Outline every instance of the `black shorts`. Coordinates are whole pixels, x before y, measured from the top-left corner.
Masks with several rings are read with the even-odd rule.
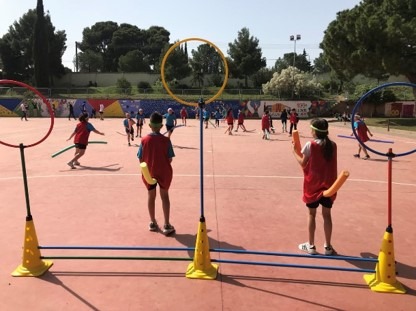
[[[171,125],[166,125],[166,128],[168,132],[173,132],[175,126]]]
[[[130,130],[127,128],[125,128],[125,132],[128,134],[134,134],[134,129],[132,126]]]
[[[84,151],[87,147],[87,145],[83,144],[75,143],[75,147],[78,149],[83,149]]]
[[[333,203],[330,197],[326,197],[322,196],[319,200],[311,203],[307,203],[306,206],[309,208],[318,208],[319,204],[320,204],[324,207],[328,208],[332,208]]]

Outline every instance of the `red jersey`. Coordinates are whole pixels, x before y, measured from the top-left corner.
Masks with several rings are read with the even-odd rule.
[[[357,135],[362,142],[367,142],[369,139],[367,132],[368,132],[368,129],[366,125],[363,121],[359,120],[354,123],[355,130],[356,128]]]
[[[76,133],[74,138],[74,142],[75,144],[79,144],[88,145],[88,140],[90,133],[90,131],[94,130],[94,128],[91,123],[85,122],[81,122],[77,124],[75,130]]]
[[[187,117],[187,113],[186,109],[181,109],[180,114],[182,118]]]
[[[322,192],[330,188],[337,178],[337,147],[335,143],[333,143],[333,155],[331,160],[327,161],[324,157],[323,152],[320,145],[314,141],[311,141],[309,160],[303,170],[304,174],[304,187],[303,201],[306,203],[310,203],[318,201],[322,196]],[[330,198],[333,202],[336,199],[336,194]]]
[[[294,113],[291,113],[289,119],[290,123],[298,123],[299,120],[298,115],[295,111]]]
[[[138,156],[141,162],[146,162],[151,176],[156,179],[160,187],[167,190],[169,189],[173,175],[173,170],[171,164],[171,159],[174,155],[171,140],[161,134],[152,133],[142,138]],[[148,186],[149,186],[142,175],[143,182]]]
[[[266,130],[267,128],[267,131],[270,127],[270,123],[269,116],[265,114],[262,116],[261,123],[262,131]]]
[[[232,125],[234,121],[234,119],[232,113],[233,112],[231,112],[227,114],[226,119],[228,125]]]
[[[243,112],[240,112],[238,116],[238,124],[240,125],[244,123],[244,120],[245,116]]]

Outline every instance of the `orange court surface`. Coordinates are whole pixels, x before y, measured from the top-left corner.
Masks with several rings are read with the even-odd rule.
[[[392,159],[392,222],[394,241],[392,248],[396,260],[397,280],[406,290],[406,294],[380,293],[372,291],[363,279],[366,273],[220,262],[216,280],[189,279],[184,276],[192,258],[197,236],[201,211],[200,162],[200,128],[198,120],[188,120],[188,126],[175,129],[171,138],[176,156],[173,161],[174,178],[170,189],[171,221],[177,233],[167,237],[160,232],[148,232],[147,192],[142,182],[137,152],[140,139],[136,137],[131,148],[127,144],[122,119],[89,120],[105,137],[91,133],[90,140],[108,143],[89,145],[79,167],[72,169],[65,164],[72,158],[74,148],[53,158],[52,154],[73,144],[67,140],[77,123],[60,117],[55,122],[51,135],[39,145],[24,149],[30,207],[39,246],[135,246],[163,248],[182,248],[186,250],[96,250],[40,249],[41,256],[65,256],[146,257],[147,260],[53,259],[53,266],[40,277],[14,277],[10,274],[22,263],[27,207],[25,196],[20,149],[1,145],[0,180],[0,310],[13,311],[101,310],[105,311],[168,310],[232,311],[275,310],[416,310],[415,212],[416,168],[416,154]],[[303,174],[292,153],[291,138],[281,132],[280,120],[273,120],[276,131],[267,141],[262,139],[260,120],[245,120],[245,126],[250,132],[233,132],[232,136],[224,134],[227,124],[221,123],[219,128],[209,127],[203,131],[204,213],[210,248],[302,254],[297,245],[307,241],[307,209],[302,201]],[[351,175],[339,191],[333,209],[333,245],[339,256],[378,258],[388,220],[388,158],[371,153],[369,160],[353,158],[358,149],[356,140],[338,136],[351,134],[351,123],[330,122],[330,136],[338,145],[338,170],[348,170]],[[293,265],[331,266],[375,270],[375,262],[296,257],[210,252],[210,260],[223,260],[279,263]],[[29,145],[43,138],[49,128],[50,120],[46,118],[32,118],[26,122],[16,118],[0,118],[0,140],[8,143]],[[371,127],[375,139],[393,141],[394,143],[369,143],[371,147],[383,153],[392,148],[394,153],[404,153],[416,149],[416,135],[410,133]],[[322,219],[318,210],[316,237],[317,251],[322,254],[324,241]],[[300,120],[299,127],[301,145],[311,139],[309,120]],[[157,196],[156,213],[159,224],[163,223],[161,201]],[[145,124],[143,133],[149,133],[149,126]]]

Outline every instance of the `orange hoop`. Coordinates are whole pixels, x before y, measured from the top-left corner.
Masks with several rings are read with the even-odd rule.
[[[223,61],[224,65],[225,73],[225,77],[222,85],[218,92],[214,96],[204,102],[208,104],[212,102],[219,96],[220,96],[223,91],[224,90],[228,80],[228,67],[225,56],[217,46],[211,42],[207,40],[200,38],[188,38],[179,41],[170,47],[164,56],[161,66],[161,75],[162,83],[165,89],[171,97],[180,103],[185,105],[196,106],[198,105],[196,103],[188,102],[176,96],[170,89],[166,82],[165,77],[165,64],[170,53],[175,49],[181,44],[190,41],[201,41],[206,43],[210,45],[215,48],[216,52],[220,55]]]

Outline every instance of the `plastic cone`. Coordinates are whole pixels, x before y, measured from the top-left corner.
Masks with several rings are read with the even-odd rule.
[[[378,262],[376,266],[376,270],[375,274],[364,275],[364,279],[370,287],[372,291],[381,292],[395,293],[399,293],[404,294],[406,291],[400,282],[397,281],[396,276],[394,249],[393,236],[391,227],[387,229],[384,235],[381,247],[378,258]]]
[[[36,232],[33,220],[26,220],[25,233],[24,243],[23,250],[23,262],[12,272],[12,276],[39,276],[43,274],[52,266],[53,262],[39,259],[41,256],[38,243]]]
[[[206,225],[205,221],[200,221],[198,231],[193,262],[189,264],[187,269],[186,276],[187,278],[202,279],[216,279],[218,270],[218,265],[211,263],[209,248],[209,242],[206,229]]]

